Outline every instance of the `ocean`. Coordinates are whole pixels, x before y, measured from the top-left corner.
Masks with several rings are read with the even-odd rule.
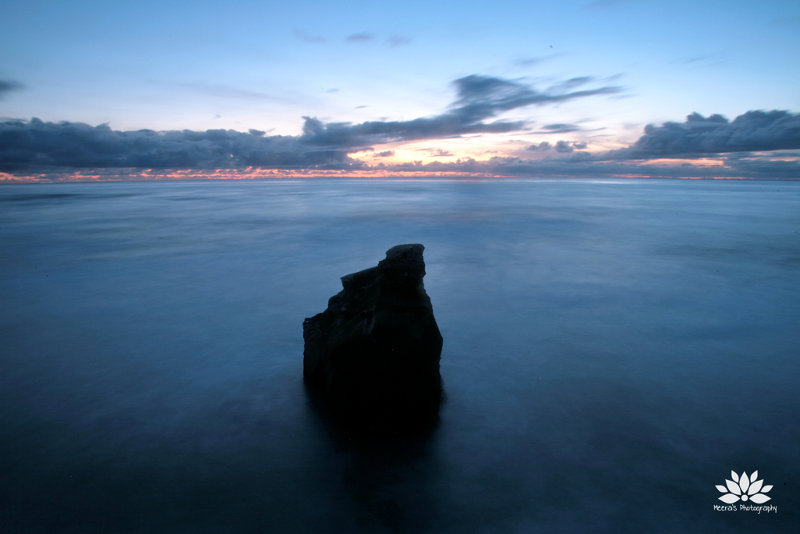
[[[2,185],[0,196],[0,533],[291,533],[796,532],[800,523],[800,182],[639,180],[282,179],[257,181],[141,182]],[[437,426],[426,434],[391,440],[354,439],[325,420],[309,402],[302,380],[302,320],[323,310],[345,275],[377,264],[388,248],[401,243],[424,243],[427,274],[424,281],[444,340],[441,368],[446,396]],[[727,479],[757,470],[770,499],[760,510],[741,500],[729,507],[719,500]]]

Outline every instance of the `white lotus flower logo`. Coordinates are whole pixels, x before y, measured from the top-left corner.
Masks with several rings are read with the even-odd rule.
[[[762,504],[772,499],[764,494],[770,491],[774,487],[771,485],[763,486],[763,480],[757,480],[758,472],[756,469],[748,478],[747,472],[743,472],[741,476],[737,475],[734,471],[730,471],[732,480],[725,480],[726,486],[716,485],[716,489],[725,495],[718,498],[727,504],[733,504],[741,499],[744,503],[749,500],[758,504]]]

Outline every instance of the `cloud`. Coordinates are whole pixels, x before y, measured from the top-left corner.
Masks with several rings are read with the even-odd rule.
[[[572,90],[578,87],[585,85],[590,82],[594,81],[594,78],[589,76],[582,76],[580,77],[574,77],[560,82],[552,86],[551,86],[550,90],[559,92],[568,91]]]
[[[255,130],[245,133],[231,130],[183,131],[156,132],[151,130],[115,131],[106,125],[92,126],[83,123],[67,122],[54,123],[33,119],[27,122],[15,120],[0,122],[0,171],[15,172],[42,169],[73,168],[149,168],[153,169],[184,168],[206,169],[248,167],[290,168],[311,166],[322,167],[333,166],[348,168],[358,163],[347,156],[346,150],[313,146],[305,143],[298,136],[265,136],[263,131]]]
[[[553,123],[542,126],[544,133],[566,133],[580,131],[583,129],[581,127],[575,124],[563,123]]]
[[[378,36],[370,32],[364,31],[348,35],[343,42],[350,43],[370,43],[378,41]],[[402,35],[394,34],[382,39],[389,47],[395,47],[407,45],[412,42],[412,38]]]
[[[725,165],[731,169],[735,175],[752,178],[775,179],[800,179],[800,154],[795,154],[794,159],[792,160],[773,159],[769,157],[757,156],[743,157],[729,156],[724,159]]]
[[[374,35],[370,33],[366,32],[360,32],[358,33],[352,34],[346,37],[344,41],[351,43],[355,43],[372,41],[374,39]]]
[[[721,55],[717,54],[702,54],[704,55],[686,56],[680,57],[672,61],[672,63],[692,68],[707,68],[713,66],[722,62]]]
[[[612,94],[622,90],[618,87],[607,86],[577,91],[539,91],[521,82],[480,75],[470,75],[453,81],[457,97],[446,112],[438,115],[405,121],[371,121],[358,124],[344,123],[324,123],[315,117],[304,117],[302,141],[312,145],[334,147],[346,147],[363,149],[374,144],[434,138],[456,137],[476,133],[502,133],[521,130],[527,126],[523,121],[504,121],[484,122],[507,111],[533,105],[546,105],[599,95]]]
[[[198,170],[259,168],[263,169],[352,170],[375,168],[402,170],[412,164],[380,164],[373,168],[349,155],[387,143],[458,137],[471,134],[526,131],[527,123],[501,118],[506,112],[528,106],[542,106],[620,92],[620,87],[592,86],[593,78],[579,76],[540,90],[521,81],[473,74],[451,82],[456,93],[450,106],[437,115],[398,121],[378,120],[359,123],[324,122],[314,117],[305,117],[301,135],[284,136],[253,129],[246,133],[232,130],[116,131],[107,125],[91,126],[83,123],[10,120],[0,122],[0,171],[18,174],[89,169],[192,169]],[[641,138],[627,148],[603,153],[588,153],[584,142],[561,140],[530,145],[531,152],[547,153],[543,159],[493,158],[487,162],[464,160],[426,164],[422,169],[518,176],[615,176],[619,175],[698,176],[731,176],[800,178],[800,115],[786,111],[750,111],[730,121],[722,116],[692,114],[683,122],[647,126]],[[549,133],[561,133],[580,129],[574,124],[554,122],[543,127]],[[698,156],[716,158],[716,165],[690,164]],[[432,156],[453,158],[447,150],[431,149]],[[375,153],[382,159],[393,154],[390,150]],[[686,160],[665,163],[666,158]]]
[[[387,39],[387,43],[392,47],[407,45],[411,43],[412,39],[408,37],[399,35],[392,35]]]
[[[515,65],[523,67],[530,67],[535,66],[547,61],[551,60],[560,56],[561,54],[552,53],[545,56],[520,58],[514,61]]]
[[[19,90],[23,89],[24,85],[20,83],[13,80],[4,80],[0,79],[0,99],[4,97],[8,93]]]
[[[577,149],[579,150],[587,148],[587,144],[583,142],[575,142],[563,140],[559,140],[554,145],[546,141],[529,146],[528,150],[536,152],[540,152],[555,151],[559,153],[570,153]]]
[[[574,152],[551,158],[531,160],[514,157],[494,157],[485,161],[466,159],[453,162],[433,161],[425,164],[418,162],[397,164],[378,167],[391,171],[415,171],[421,173],[463,173],[481,176],[550,178],[635,178],[741,178],[773,180],[777,179],[792,180],[800,179],[800,161],[777,161],[767,157],[737,158],[732,160],[726,159],[719,166],[696,166],[685,163],[672,165],[661,162],[647,163],[628,161],[605,160],[584,152]]]
[[[575,149],[572,143],[563,140],[559,140],[555,146],[555,151],[562,153],[568,153],[574,151]]]
[[[786,149],[800,149],[800,114],[787,111],[774,110],[772,111],[748,111],[731,121],[718,114],[705,117],[697,113],[690,114],[683,123],[668,122],[658,126],[650,124],[646,126],[644,134],[632,146],[613,152],[614,156],[619,158],[676,157],[684,157],[741,152],[768,151]]]
[[[536,152],[540,152],[552,150],[552,146],[549,142],[545,141],[538,144],[530,145],[528,148],[528,150]]]
[[[465,116],[469,116],[475,120],[480,120],[494,116],[502,112],[525,106],[536,105],[554,104],[591,96],[614,94],[622,91],[621,87],[607,86],[577,91],[570,90],[575,84],[575,80],[580,80],[583,84],[591,80],[587,77],[575,78],[557,85],[546,91],[539,91],[529,86],[516,81],[479,75],[471,75],[455,80],[454,85],[456,86],[459,98],[455,103],[456,109]]]
[[[92,126],[82,123],[9,120],[0,123],[0,172],[24,173],[40,169],[131,168],[142,169],[223,169],[251,167],[270,168],[321,168],[354,169],[364,164],[348,155],[384,143],[428,139],[449,138],[478,133],[500,133],[524,130],[527,126],[524,121],[495,120],[502,113],[526,106],[545,105],[619,92],[620,88],[607,86],[581,90],[568,90],[576,84],[570,81],[543,92],[519,81],[479,75],[470,75],[453,81],[457,96],[448,109],[438,115],[402,121],[370,121],[357,124],[340,122],[326,123],[314,117],[305,117],[301,136],[268,135],[255,129],[247,133],[231,130],[183,131],[115,131],[107,125]]]
[[[305,42],[310,43],[314,43],[318,44],[327,42],[326,38],[321,36],[309,34],[303,31],[304,30],[294,29],[293,33],[295,37]]]
[[[434,157],[452,157],[454,154],[450,151],[444,149],[438,148],[433,148],[429,149],[420,149],[420,150],[428,153]]]

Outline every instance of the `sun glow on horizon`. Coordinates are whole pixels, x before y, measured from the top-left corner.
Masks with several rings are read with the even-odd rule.
[[[425,178],[506,179],[585,179],[590,177],[584,174],[516,174],[505,172],[492,172],[490,166],[480,170],[446,170],[427,168],[422,163],[415,163],[416,169],[396,169],[389,166],[346,170],[332,169],[269,169],[255,168],[203,170],[195,169],[179,169],[163,170],[101,169],[74,171],[66,173],[41,173],[17,176],[0,172],[0,184],[29,184],[136,181],[220,181],[235,180],[244,181],[272,179],[328,179],[343,178],[366,179],[374,178],[421,179]],[[752,179],[745,176],[734,175],[728,167],[718,162],[705,166],[678,165],[683,172],[667,176],[657,170],[669,166],[654,162],[642,162],[639,172],[598,173],[592,179],[636,179],[743,180]],[[732,175],[721,175],[693,172],[716,167],[730,170]]]

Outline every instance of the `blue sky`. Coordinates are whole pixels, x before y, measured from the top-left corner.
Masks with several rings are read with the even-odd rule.
[[[0,152],[0,171],[19,175],[93,166],[120,167],[122,163],[95,157],[66,161],[45,145],[22,147],[20,139],[35,128],[28,121],[35,116],[54,131],[64,124],[106,125],[114,139],[120,151],[135,141],[117,133],[134,130],[259,130],[263,146],[247,150],[287,150],[288,137],[310,146],[302,132],[308,116],[326,124],[398,123],[439,116],[459,107],[459,80],[499,80],[484,86],[494,99],[504,92],[525,90],[561,98],[524,100],[499,107],[478,119],[481,125],[499,121],[520,125],[494,132],[475,123],[445,132],[394,136],[373,133],[344,145],[313,140],[315,155],[304,166],[302,158],[273,165],[274,158],[245,157],[232,151],[231,160],[247,166],[361,171],[377,166],[408,170],[413,162],[437,171],[468,161],[474,172],[476,162],[540,161],[539,174],[553,173],[557,162],[583,152],[580,170],[586,173],[587,156],[613,153],[618,175],[621,150],[634,146],[648,124],[683,123],[690,113],[733,119],[754,110],[784,110],[787,116],[769,116],[780,122],[777,158],[768,142],[736,144],[737,161],[778,162],[780,177],[799,177],[796,154],[785,152],[800,149],[797,113],[800,109],[800,3],[794,1],[657,1],[615,0],[544,2],[262,2],[38,1],[4,2],[0,8],[0,116],[9,145],[19,146],[14,154]],[[201,165],[190,158],[175,162],[198,168],[220,167],[218,159],[206,158]],[[136,168],[171,168],[166,157],[151,165],[140,157]],[[338,151],[332,160],[317,157],[322,149]],[[730,125],[723,133],[733,138],[743,132]],[[686,164],[684,153],[670,155]]]

